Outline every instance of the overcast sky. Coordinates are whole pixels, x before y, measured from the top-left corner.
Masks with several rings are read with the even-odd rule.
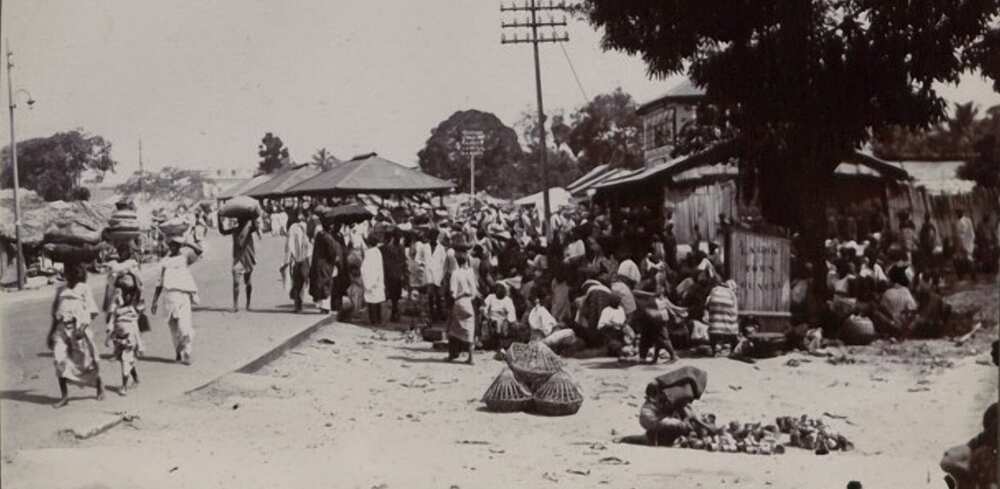
[[[256,146],[265,132],[273,131],[286,142],[294,160],[306,161],[317,148],[325,147],[341,159],[372,150],[404,164],[412,164],[434,126],[455,111],[472,108],[493,112],[511,126],[522,111],[535,109],[533,68],[530,45],[501,45],[499,2],[492,0],[396,0],[362,1],[298,0],[291,2],[248,0],[68,0],[64,1],[10,0],[3,2],[2,31],[14,52],[14,87],[28,89],[38,102],[32,110],[17,109],[18,139],[80,127],[111,140],[122,172],[137,168],[137,143],[141,136],[147,169],[168,165],[196,168],[254,167],[257,161]],[[642,60],[599,49],[599,35],[584,23],[574,23],[568,28],[571,41],[564,46],[589,97],[621,86],[641,102],[661,94],[679,79],[649,80]],[[585,101],[559,45],[547,44],[542,47],[543,94],[547,112],[577,107]],[[1000,104],[1000,98],[982,78],[967,76],[958,87],[942,87],[942,93],[952,101]],[[10,122],[3,117],[4,135]]]

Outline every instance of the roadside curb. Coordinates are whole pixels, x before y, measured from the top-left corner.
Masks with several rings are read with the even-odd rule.
[[[234,373],[252,374],[278,358],[289,350],[296,347],[302,343],[310,336],[322,327],[336,322],[336,316],[330,315],[305,328],[255,359],[236,369],[225,373],[203,384],[184,392],[185,396],[201,390],[216,382],[225,376]]]

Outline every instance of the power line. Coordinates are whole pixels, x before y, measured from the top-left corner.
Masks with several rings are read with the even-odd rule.
[[[567,61],[576,82],[584,99],[584,104],[588,103],[590,99],[585,90],[580,80],[566,49],[563,44],[559,44],[560,47]]]
[[[551,239],[549,184],[546,160],[547,147],[546,146],[545,119],[542,96],[541,77],[538,47],[540,43],[556,43],[569,41],[568,35],[565,31],[557,33],[556,29],[567,25],[565,14],[558,20],[551,15],[555,12],[565,12],[568,8],[565,1],[557,4],[550,0],[524,0],[522,4],[512,3],[508,6],[501,5],[500,10],[502,14],[510,14],[522,16],[512,21],[502,20],[501,25],[502,29],[528,29],[527,33],[522,35],[514,31],[513,37],[508,38],[506,34],[501,35],[501,44],[512,44],[531,43],[533,48],[538,116],[539,146],[539,160],[542,173],[544,213],[543,217],[545,236]],[[550,34],[539,33],[539,27],[550,27]],[[547,19],[540,19],[542,13],[546,13]]]

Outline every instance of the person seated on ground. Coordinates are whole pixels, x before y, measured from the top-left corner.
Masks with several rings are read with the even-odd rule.
[[[588,347],[598,347],[604,345],[604,337],[598,332],[598,323],[602,312],[615,296],[613,292],[596,279],[597,273],[593,268],[587,267],[582,272],[585,279],[581,287],[582,295],[578,298],[579,304],[574,321],[574,332],[587,343]]]
[[[995,401],[985,412],[982,419],[983,431],[966,443],[949,449],[944,453],[940,462],[940,467],[953,479],[949,481],[949,487],[956,488],[997,488],[998,438],[998,405]],[[1000,340],[995,340],[992,345],[991,357],[994,365],[1000,365],[998,357],[998,347]]]
[[[480,337],[481,347],[489,349],[503,348],[502,342],[511,337],[512,330],[517,319],[514,303],[508,295],[506,284],[496,283],[492,292],[484,301],[481,311],[481,316],[483,321],[482,330]]]
[[[913,336],[923,338],[935,338],[940,337],[943,330],[951,316],[951,306],[944,301],[935,284],[936,280],[932,274],[926,273],[921,273],[917,275],[914,297],[919,307],[913,325]]]
[[[639,412],[639,423],[646,432],[644,441],[653,446],[670,446],[679,438],[693,432],[704,434],[715,431],[711,418],[704,420],[691,406],[691,402],[701,396],[707,384],[707,374],[693,367],[682,367],[659,377],[647,385],[644,403]]]
[[[882,294],[878,308],[872,313],[876,329],[881,335],[885,336],[905,338],[910,335],[917,311],[919,307],[911,292],[908,288],[909,282],[905,269],[898,267],[890,269],[889,276],[892,286]]]
[[[612,357],[627,358],[635,355],[635,345],[636,335],[628,321],[626,313],[621,301],[617,296],[613,296],[609,304],[602,310],[598,324],[598,329],[606,339],[607,349],[607,354]]]
[[[706,312],[709,329],[709,339],[713,356],[718,353],[719,344],[729,344],[731,352],[739,342],[738,300],[736,294],[737,284],[731,280],[724,283],[717,283],[712,289],[705,303]]]
[[[636,302],[632,291],[639,282],[638,270],[630,271],[625,271],[632,276],[626,276],[621,274],[617,274],[611,283],[610,289],[620,301],[625,311],[626,317],[626,321],[631,321],[632,317],[636,310]]]
[[[583,344],[582,340],[576,336],[572,329],[559,322],[555,317],[550,314],[545,304],[547,297],[544,289],[536,289],[532,308],[526,315],[526,320],[531,336],[531,341],[541,341],[555,352],[561,355],[566,355],[570,354]]]

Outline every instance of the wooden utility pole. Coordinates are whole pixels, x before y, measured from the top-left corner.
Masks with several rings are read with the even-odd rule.
[[[557,3],[540,0],[527,0],[521,4],[513,3],[508,6],[501,5],[501,13],[518,14],[524,12],[527,16],[511,21],[502,21],[502,29],[515,29],[515,33],[511,39],[502,33],[501,44],[516,44],[531,43],[533,48],[538,118],[539,144],[539,159],[543,185],[543,203],[544,207],[543,222],[543,230],[547,238],[551,241],[551,213],[550,204],[546,138],[538,44],[564,42],[570,40],[565,30],[557,33],[557,28],[565,28],[567,24],[565,15],[559,20],[553,19],[552,14],[556,12],[565,12],[568,8],[565,2]],[[547,34],[539,34],[539,28],[546,28],[552,30]],[[527,29],[528,33],[522,36],[516,32],[520,29]],[[547,19],[541,21],[539,13],[547,13]]]

